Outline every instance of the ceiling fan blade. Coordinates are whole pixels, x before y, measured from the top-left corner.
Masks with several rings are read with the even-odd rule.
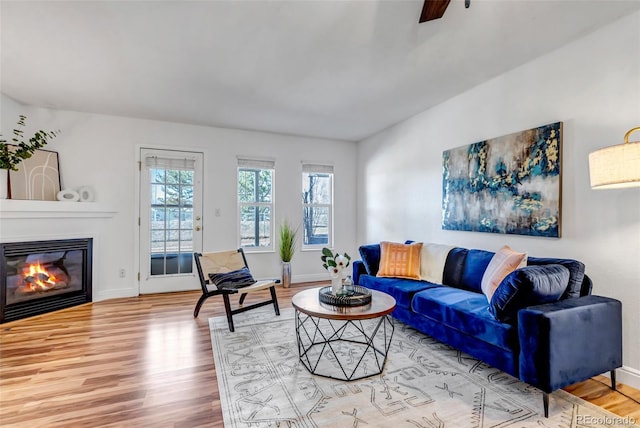
[[[425,0],[419,22],[420,23],[441,18],[446,10],[451,0]]]

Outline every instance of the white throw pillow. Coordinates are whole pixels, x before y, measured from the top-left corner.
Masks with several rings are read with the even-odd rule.
[[[443,274],[446,261],[449,252],[454,246],[432,243],[425,243],[421,250],[420,279],[428,282],[439,284],[443,284]]]

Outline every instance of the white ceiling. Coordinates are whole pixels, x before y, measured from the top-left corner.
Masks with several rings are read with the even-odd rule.
[[[453,0],[442,20],[418,24],[422,0],[206,1],[0,1],[1,70],[0,81],[2,92],[20,102],[44,107],[197,124],[350,140],[359,140],[456,95],[476,85],[580,37],[640,8],[640,1],[606,0],[471,0],[471,8],[464,9],[464,0]]]

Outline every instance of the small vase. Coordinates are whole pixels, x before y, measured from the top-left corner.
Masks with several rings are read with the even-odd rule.
[[[342,290],[342,280],[341,276],[337,276],[339,277],[332,278],[332,294],[334,295],[338,295]]]
[[[8,191],[10,183],[9,182],[9,170],[4,169],[0,169],[0,199],[7,199],[9,194]]]
[[[289,288],[291,284],[291,263],[289,262],[282,262],[282,283],[284,288]]]

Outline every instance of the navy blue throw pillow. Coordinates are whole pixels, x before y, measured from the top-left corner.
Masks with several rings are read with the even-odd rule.
[[[209,274],[210,281],[220,289],[234,289],[249,286],[257,282],[256,281],[247,267],[238,270],[225,273]]]
[[[464,288],[470,290],[482,293],[481,283],[483,275],[495,253],[483,250],[471,249],[467,253],[464,268],[461,279],[460,288]]]
[[[538,265],[557,264],[566,267],[570,272],[569,284],[562,297],[563,299],[568,298],[581,297],[581,289],[585,273],[585,265],[581,262],[571,259],[547,258],[529,257],[526,265]]]
[[[379,265],[381,256],[381,248],[379,244],[372,244],[368,245],[364,245],[359,247],[359,252],[363,262],[368,275],[376,276],[379,269]]]
[[[570,272],[566,267],[556,264],[542,265],[527,266],[516,270],[503,279],[492,297],[489,307],[490,313],[497,319],[504,322],[514,322],[517,318],[517,313],[520,309],[530,306],[558,301],[568,287]]]

